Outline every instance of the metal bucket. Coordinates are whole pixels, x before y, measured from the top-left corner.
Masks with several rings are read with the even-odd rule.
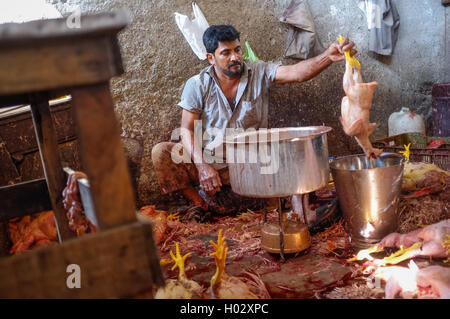
[[[235,134],[226,138],[227,161],[229,169],[231,187],[235,193],[245,196],[265,198],[272,197],[281,197],[312,192],[326,185],[329,180],[329,168],[327,138],[326,134],[332,128],[324,126],[307,127],[263,129]]]
[[[344,217],[346,230],[350,235],[353,245],[358,248],[366,248],[378,242],[386,235],[397,230],[397,209],[400,197],[404,157],[398,154],[392,153],[384,153],[376,159],[367,159],[365,155],[355,155],[343,157],[333,161],[330,166],[341,208]]]

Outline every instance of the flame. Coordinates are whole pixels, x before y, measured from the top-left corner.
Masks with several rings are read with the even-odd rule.
[[[412,259],[408,264],[408,268],[399,266],[385,266],[388,264],[395,264],[410,258],[414,257],[416,250],[420,248],[422,243],[418,242],[405,249],[402,247],[396,252],[382,259],[375,259],[369,254],[381,251],[384,249],[382,245],[378,244],[370,247],[367,249],[359,251],[354,257],[347,260],[347,262],[366,260],[370,261],[362,273],[373,276],[378,279],[383,280],[386,282],[391,281],[398,285],[401,289],[403,296],[406,292],[406,296],[413,296],[420,293],[416,278],[419,269]]]
[[[371,233],[376,229],[373,226],[370,222],[368,222],[365,228],[360,232],[363,237],[366,238],[370,237]],[[375,210],[376,212],[376,209]]]
[[[379,252],[383,250],[383,247],[380,245],[374,245],[364,250],[360,250],[356,255],[356,256],[347,260],[348,262],[357,261],[361,261],[366,259],[370,261],[374,260],[375,259],[371,256],[369,255],[372,253]]]

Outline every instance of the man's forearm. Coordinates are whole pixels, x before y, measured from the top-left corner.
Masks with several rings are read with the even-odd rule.
[[[189,151],[191,158],[196,165],[205,163],[202,152],[202,147],[200,143],[197,139],[194,138],[194,134],[191,130],[187,129],[184,129],[181,138],[182,136],[181,141],[184,148]]]
[[[327,56],[325,52],[315,57],[300,62],[295,65],[296,73],[298,76],[297,81],[300,82],[308,81],[317,75],[325,69],[332,64],[332,60]]]

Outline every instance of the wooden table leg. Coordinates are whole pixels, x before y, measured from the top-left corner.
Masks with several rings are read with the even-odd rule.
[[[80,155],[83,168],[88,177],[93,202],[99,228],[104,229],[136,221],[136,206],[124,150],[120,137],[120,126],[114,111],[114,107],[109,88],[108,82],[99,84],[73,88],[71,93],[73,102],[74,117],[78,130],[78,135],[80,146]]]
[[[58,150],[57,139],[53,124],[47,94],[30,94],[30,98],[32,115],[38,145],[45,175],[47,182],[48,189],[57,227],[59,242],[75,237],[77,235],[69,229],[65,208],[64,210],[62,192],[66,185],[66,179],[61,164]]]
[[[9,255],[10,243],[10,239],[8,233],[8,224],[9,223],[0,221],[0,258],[4,256],[8,256]]]

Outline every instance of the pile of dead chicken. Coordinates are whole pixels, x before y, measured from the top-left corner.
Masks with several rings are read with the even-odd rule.
[[[56,225],[53,211],[45,211],[35,214],[13,219],[8,222],[9,239],[10,238],[12,245],[9,254],[17,254],[54,243],[58,242]],[[67,212],[66,214],[69,228],[79,236],[88,233],[97,231],[96,227],[91,223],[85,215],[80,196],[77,180],[81,178],[88,178],[83,172],[71,172],[68,177],[67,184],[62,193],[63,197],[63,205]]]
[[[414,230],[423,225],[429,225],[450,218],[450,172],[445,171],[433,164],[419,162],[417,163],[406,163],[404,169],[402,184],[402,194],[398,211],[398,219],[399,223],[397,232],[401,233],[406,233]]]

